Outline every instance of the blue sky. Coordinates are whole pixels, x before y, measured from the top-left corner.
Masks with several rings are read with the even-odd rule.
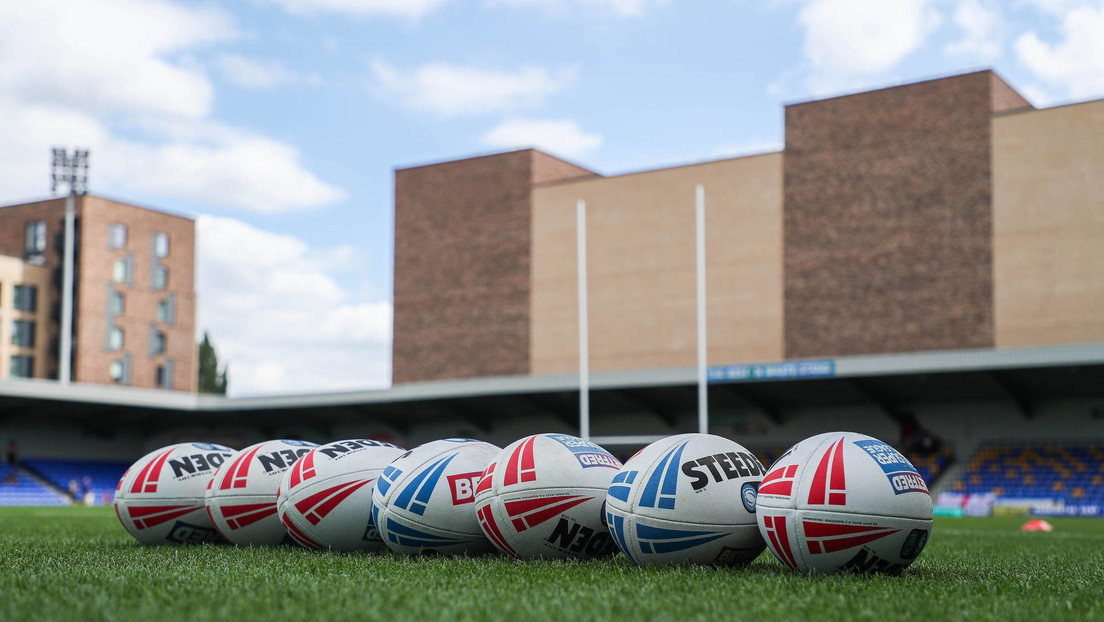
[[[199,322],[231,365],[231,392],[236,395],[378,387],[389,384],[392,256],[393,168],[533,145],[607,175],[781,148],[783,105],[792,102],[991,67],[1039,107],[1104,97],[1104,0],[724,0],[247,0],[219,3],[130,0],[53,0],[0,3],[0,155],[0,204],[47,196],[49,148],[54,144],[91,147],[91,192],[197,217]]]

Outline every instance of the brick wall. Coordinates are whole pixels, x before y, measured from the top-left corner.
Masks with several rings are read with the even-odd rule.
[[[529,373],[531,214],[531,189],[535,179],[546,181],[592,173],[531,149],[395,171],[395,275],[394,280],[393,383]]]
[[[971,74],[786,107],[784,171],[784,259],[785,349],[787,358],[994,346],[992,275],[991,152],[991,107],[998,102],[1008,106],[1008,93],[993,97],[991,71]]]
[[[195,340],[194,245],[194,220],[93,196],[84,196],[82,202],[79,296],[77,314],[77,355],[74,367],[74,379],[81,382],[111,383],[109,368],[111,362],[128,352],[131,363],[131,386],[157,388],[156,369],[172,359],[173,390],[195,391],[197,383],[197,348]],[[108,326],[107,315],[108,292],[112,289],[122,292],[125,300],[125,311],[112,322],[124,330],[124,348],[120,351],[108,351],[106,343]],[[154,260],[153,237],[158,231],[169,235],[169,253],[157,261],[168,269],[167,288],[156,291],[152,285]],[[132,285],[114,282],[113,270],[115,258],[125,258],[129,252],[133,257],[135,271]],[[107,243],[110,223],[121,223],[127,226],[126,248],[112,250]],[[171,295],[175,301],[175,321],[171,323],[158,322],[158,303]],[[166,353],[152,356],[149,351],[151,324],[166,336]]]

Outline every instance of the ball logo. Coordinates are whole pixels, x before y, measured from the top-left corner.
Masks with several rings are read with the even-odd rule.
[[[511,547],[503,535],[494,518],[491,506],[486,504],[477,509],[477,517],[484,532],[493,543],[504,552],[516,558],[520,557],[516,550]]]
[[[295,508],[311,525],[316,525],[338,506],[344,500],[361,488],[375,480],[371,479],[348,482],[331,487],[309,496],[295,504]]]
[[[562,549],[574,553],[583,553],[595,557],[610,555],[616,551],[616,545],[608,533],[587,527],[561,516],[556,526],[546,541],[552,547]]]
[[[705,456],[682,464],[682,472],[693,479],[691,485],[694,491],[699,491],[707,486],[711,481],[717,483],[738,478],[763,475],[764,471],[763,467],[753,455],[742,452],[732,451]]]
[[[835,552],[866,544],[898,532],[898,529],[873,526],[847,525],[809,520],[804,520],[802,523],[808,549],[811,554],[822,554]]]
[[[475,490],[480,480],[481,472],[474,472],[448,476],[449,487],[452,494],[452,502],[454,506],[465,504],[474,503],[475,497]]]
[[[785,516],[776,516],[764,515],[763,520],[768,539],[782,562],[788,567],[793,570],[798,570],[798,566],[791,548],[787,524]]]
[[[926,494],[930,494],[925,482],[910,462],[894,448],[877,440],[861,440],[853,443],[862,449],[876,462],[886,475],[895,493],[900,494],[911,492],[920,492]]]
[[[792,493],[794,479],[798,466],[796,465],[790,465],[783,469],[779,469],[770,473],[763,479],[760,487],[757,493],[789,497]]]
[[[917,529],[913,529],[906,538],[900,554],[903,559],[908,560],[913,560],[920,554],[927,542],[929,533],[927,530]]]
[[[451,461],[458,455],[454,453],[446,457],[440,459],[416,475],[399,493],[395,499],[394,504],[398,508],[407,510],[415,514],[424,515],[431,496],[443,472]]]
[[[678,466],[687,441],[680,445],[670,450],[662,459],[649,478],[642,493],[639,503],[640,507],[656,508],[672,510],[675,508],[676,491],[678,478]]]
[[[757,484],[748,482],[750,483],[744,483],[741,488],[741,498],[745,509],[750,513],[754,514],[756,505],[757,493]]]
[[[300,459],[294,463],[292,470],[290,479],[289,490],[302,482],[312,478],[317,475],[314,462],[315,452],[318,450],[311,450]]]
[[[637,539],[642,552],[648,554],[660,554],[683,550],[709,543],[724,537],[727,533],[721,532],[707,532],[692,530],[663,528],[642,523],[637,523],[636,528]]]
[[[140,471],[131,488],[131,493],[157,493],[157,484],[162,469],[169,456],[174,449],[170,448],[157,456],[151,461]]]
[[[506,502],[504,506],[516,531],[520,533],[538,525],[578,505],[594,498],[577,495],[564,495],[549,497]]]
[[[258,446],[246,454],[239,456],[229,467],[219,487],[219,490],[228,490],[232,488],[245,488],[247,485],[247,479],[250,463],[261,447],[262,446]]]
[[[537,437],[531,437],[516,449],[510,456],[504,477],[503,486],[509,486],[524,482],[536,481],[536,474],[534,454],[534,444]]]
[[[482,472],[479,478],[475,493],[478,494],[491,490],[493,483],[493,473],[497,464],[493,462]]]
[[[816,469],[808,499],[809,505],[846,505],[846,486],[843,451],[844,439],[840,438],[830,446],[821,459]]]
[[[179,518],[196,510],[203,509],[198,505],[174,505],[170,506],[140,506],[128,508],[129,514],[137,529],[146,529]]]
[[[574,436],[562,434],[549,434],[548,437],[558,442],[565,447],[570,450],[583,468],[602,467],[620,469],[622,465],[617,459],[600,446],[583,439]]]
[[[226,505],[222,506],[220,510],[230,529],[235,530],[254,524],[277,513],[277,503]]]

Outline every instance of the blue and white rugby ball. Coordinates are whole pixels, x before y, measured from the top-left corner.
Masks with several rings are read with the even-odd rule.
[[[765,546],[756,523],[756,498],[758,485],[766,471],[754,455],[738,443],[719,436],[706,434],[682,434],[653,442],[628,461],[613,479],[606,498],[606,520],[618,546],[632,561],[640,565],[671,565],[686,564],[734,566],[747,564],[761,554]]]
[[[500,451],[498,447],[482,441],[460,438],[431,441],[401,455],[385,468],[373,494],[373,516],[383,542],[393,551],[406,554],[431,553],[449,555],[465,554],[476,555],[491,552],[495,549],[480,528],[474,509],[475,491],[482,473]]]

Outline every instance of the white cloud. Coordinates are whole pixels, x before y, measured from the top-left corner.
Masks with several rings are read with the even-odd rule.
[[[296,14],[305,14],[324,13],[350,15],[358,17],[387,16],[418,19],[444,4],[449,0],[267,0],[272,3],[279,5],[289,12]]]
[[[200,69],[168,58],[174,54],[237,36],[230,17],[215,9],[186,7],[159,0],[57,0],[46,3],[2,2],[0,10],[0,92],[15,94],[23,101],[49,106],[63,106],[101,113],[134,112],[153,112],[199,118],[210,112],[214,88]]]
[[[632,17],[643,15],[647,9],[660,2],[654,0],[491,0],[491,4],[496,4],[529,7],[539,7],[546,10],[555,10],[562,9],[571,4],[579,4],[611,12],[621,16]]]
[[[1099,2],[1096,7],[1082,6],[1071,10],[1063,17],[1059,26],[1060,40],[1053,44],[1044,42],[1035,31],[1023,34],[1016,39],[1014,46],[1020,63],[1046,83],[1063,89],[1074,98],[1096,97],[1104,93],[1104,2]]]
[[[1001,44],[999,38],[1000,20],[999,6],[989,3],[983,3],[978,0],[964,0],[958,4],[952,18],[954,23],[962,32],[962,38],[945,46],[945,52],[951,57],[966,57],[988,62],[994,60],[1001,54]]]
[[[218,63],[219,68],[229,81],[244,88],[255,89],[269,89],[281,86],[308,85],[317,86],[322,82],[318,74],[299,73],[288,70],[277,60],[261,61],[251,59],[236,55],[225,54],[220,57]]]
[[[1057,17],[1064,17],[1072,10],[1093,5],[1097,0],[1019,0],[1019,3],[1029,5],[1042,12]]]
[[[799,21],[805,31],[803,52],[812,69],[809,87],[817,94],[854,87],[857,78],[881,74],[894,68],[907,56],[921,47],[927,37],[939,24],[941,17],[933,6],[933,0],[808,0],[799,12]]]
[[[482,137],[482,142],[491,147],[504,149],[534,147],[565,157],[579,157],[600,147],[603,141],[602,135],[584,132],[575,121],[566,120],[509,119],[501,123]]]
[[[392,313],[390,302],[359,299],[341,287],[332,275],[341,267],[326,262],[325,258],[347,255],[348,250],[312,249],[297,237],[263,231],[235,219],[204,216],[197,218],[197,291],[200,307],[199,330],[209,332],[221,359],[230,363],[231,394],[236,395],[386,387],[390,381],[390,352]]]
[[[563,68],[554,74],[545,68],[525,67],[513,72],[438,63],[430,63],[409,71],[403,71],[380,59],[374,59],[369,65],[374,78],[374,90],[381,95],[396,97],[413,109],[431,112],[443,117],[496,112],[507,112],[540,105],[547,97],[561,90],[574,79],[575,70]]]
[[[0,137],[0,196],[13,199],[41,195],[47,187],[45,175],[51,145],[83,146],[92,149],[91,190],[122,193],[138,190],[158,195],[269,212],[312,208],[344,199],[344,191],[323,182],[301,164],[297,150],[289,144],[210,121],[214,90],[209,78],[192,61],[174,60],[208,45],[227,42],[237,36],[231,17],[215,9],[190,7],[161,0],[59,0],[47,3],[0,3],[0,117],[5,125]]]

